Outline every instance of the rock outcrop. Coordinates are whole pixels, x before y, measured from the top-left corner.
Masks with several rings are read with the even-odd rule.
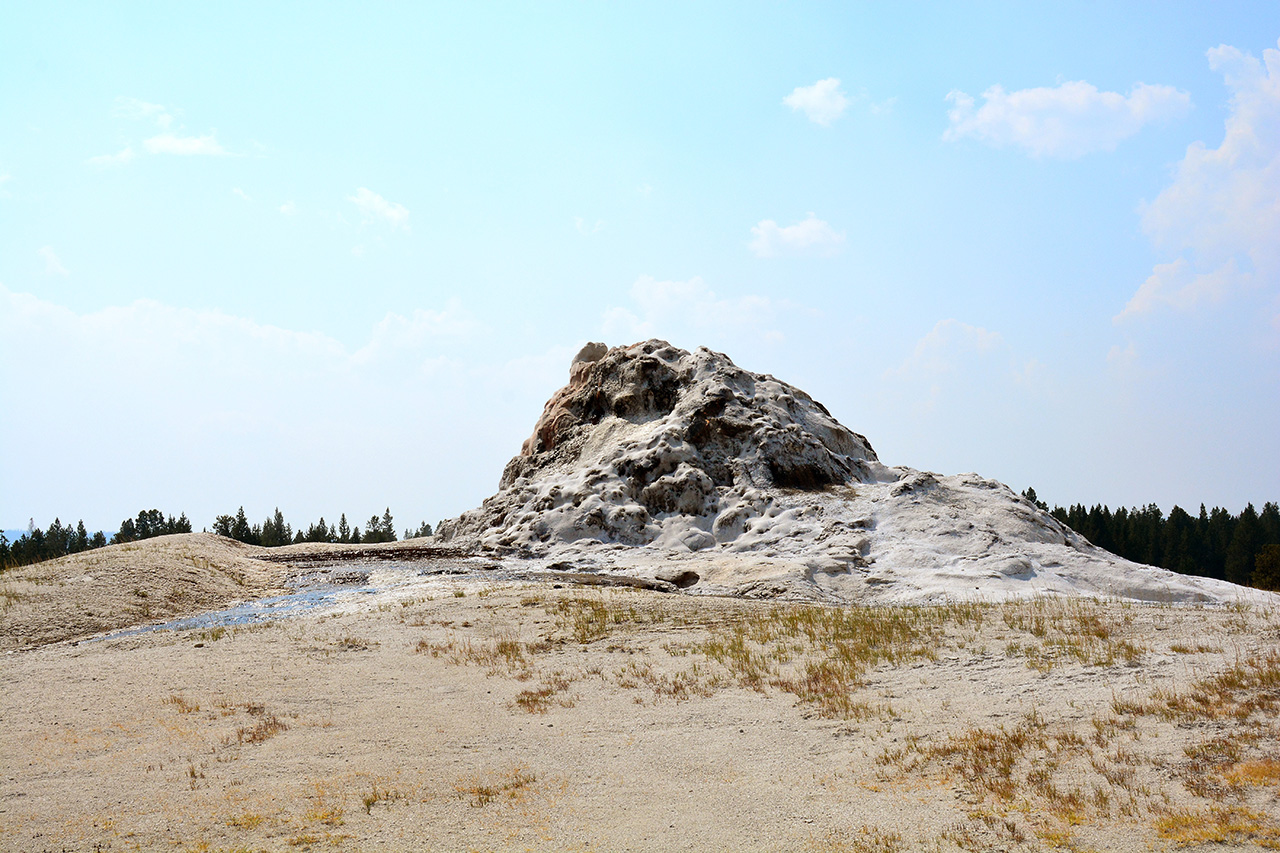
[[[1168,601],[1220,601],[1240,596],[1237,586],[1133,564],[1092,545],[1004,485],[972,474],[944,476],[881,464],[867,439],[841,425],[822,405],[784,381],[740,369],[726,356],[701,347],[692,353],[655,339],[623,348],[588,343],[573,360],[568,384],[553,395],[519,454],[504,467],[498,491],[478,508],[439,525],[438,538],[500,554],[543,560],[557,568],[619,572],[656,579],[690,591],[851,601],[924,601],[1076,594]]]

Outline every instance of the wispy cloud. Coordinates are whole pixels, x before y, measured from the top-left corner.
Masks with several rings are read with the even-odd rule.
[[[824,126],[828,126],[842,115],[850,103],[849,97],[840,89],[840,78],[831,77],[819,81],[809,86],[796,87],[792,93],[783,98],[782,103],[794,110],[802,112],[814,123]]]
[[[751,228],[752,239],[748,246],[756,256],[766,258],[787,255],[819,255],[828,256],[836,254],[843,248],[845,237],[842,232],[837,232],[826,222],[809,213],[807,218],[795,224],[783,227],[778,225],[774,220],[764,220]]]
[[[586,236],[590,236],[600,232],[604,229],[605,223],[601,220],[595,220],[593,224],[581,217],[574,217],[574,225],[579,234]]]
[[[252,198],[242,189],[239,187],[232,187],[231,193],[245,201],[251,202]]]
[[[401,204],[391,202],[380,195],[364,187],[359,187],[354,195],[348,196],[347,200],[355,204],[365,219],[384,220],[394,227],[409,230],[409,219],[410,211]]]
[[[114,154],[109,154],[99,155],[88,158],[87,162],[92,165],[99,166],[119,166],[126,165],[134,159],[135,154],[132,146],[127,146],[120,151]]]
[[[745,332],[760,334],[769,340],[780,340],[783,334],[772,327],[782,306],[766,297],[750,294],[734,297],[722,296],[713,291],[699,275],[686,280],[661,280],[645,275],[635,280],[630,291],[632,307],[615,306],[604,311],[602,331],[606,337],[614,339],[639,340],[657,335],[677,339],[682,332],[701,336],[709,331],[719,334],[738,334]]]
[[[65,276],[69,275],[69,271],[64,267],[51,246],[43,246],[38,251],[39,256],[43,259],[45,264],[44,271],[44,275],[54,275]]]
[[[143,120],[154,121],[160,128],[168,128],[173,120],[173,116],[166,106],[150,103],[133,97],[118,97],[113,111],[114,115],[135,120]]]
[[[279,206],[279,212],[284,215],[289,216],[295,215],[297,211],[296,204],[292,201],[287,201]]]
[[[883,379],[899,389],[915,388],[916,405],[924,411],[933,411],[946,388],[960,383],[969,384],[974,376],[990,376],[992,366],[987,362],[991,355],[1005,348],[1001,334],[952,318],[940,321],[916,343],[910,355],[897,367],[885,372]],[[1003,372],[1010,381],[1018,378],[1003,362],[997,372]],[[1035,372],[1035,364],[1029,363],[1022,368],[1027,377]]]
[[[1156,266],[1116,319],[1121,321],[1163,308],[1185,311],[1226,299],[1233,294],[1253,289],[1280,299],[1280,151],[1280,50],[1267,49],[1262,61],[1235,48],[1222,45],[1207,52],[1211,68],[1222,73],[1232,95],[1222,143],[1218,148],[1207,148],[1203,142],[1192,143],[1176,169],[1174,180],[1143,211],[1142,226],[1157,248],[1177,257]]]
[[[217,141],[215,132],[199,135],[184,133],[180,127],[175,128],[175,115],[182,112],[166,106],[128,97],[117,97],[112,113],[117,117],[154,124],[160,132],[141,141],[141,149],[149,154],[166,154],[184,156],[225,156],[230,153]],[[135,159],[135,148],[131,144],[115,154],[106,154],[90,157],[87,162],[96,166],[123,166]]]
[[[224,156],[229,153],[217,142],[214,134],[199,136],[182,136],[171,133],[163,133],[145,140],[143,144],[148,152],[154,154],[168,154],[184,156]]]
[[[1113,150],[1119,142],[1134,135],[1147,124],[1181,118],[1191,109],[1191,100],[1188,94],[1169,86],[1140,83],[1134,86],[1128,95],[1100,90],[1085,81],[1073,81],[1054,87],[1040,87],[1007,92],[997,84],[982,93],[983,105],[975,109],[975,98],[963,92],[953,90],[946,98],[953,106],[948,112],[950,125],[942,137],[950,142],[968,137],[999,147],[1013,146],[1032,156],[1073,159],[1092,152]]]

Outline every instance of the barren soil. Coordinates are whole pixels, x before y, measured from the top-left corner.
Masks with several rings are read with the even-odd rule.
[[[1057,600],[927,608],[833,608],[552,584],[500,583],[432,577],[419,586],[370,595],[342,609],[250,627],[176,631],[50,643],[0,656],[0,850],[728,850],[1249,849],[1280,844],[1280,618],[1259,608],[1194,609]],[[87,607],[105,628],[139,621],[129,576],[111,593],[41,613],[31,597],[8,598],[3,639],[11,648],[56,635],[58,619]],[[244,552],[215,565],[232,586],[262,591],[280,583],[282,567],[253,560]]]

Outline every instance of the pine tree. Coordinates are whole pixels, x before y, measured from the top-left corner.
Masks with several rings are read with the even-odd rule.
[[[344,512],[342,512],[338,526],[338,542],[342,543],[346,543],[350,542],[351,531]]]
[[[1253,585],[1259,588],[1276,591],[1280,591],[1280,544],[1265,544],[1256,555],[1252,578]]]
[[[239,541],[250,544],[257,544],[253,529],[250,526],[244,511],[243,505],[238,510],[231,528],[231,537]]]
[[[1226,552],[1225,562],[1226,580],[1242,585],[1249,585],[1253,569],[1254,555],[1259,549],[1261,529],[1258,523],[1258,514],[1250,502],[1241,514],[1236,523],[1234,531]]]
[[[381,520],[381,526],[382,532],[385,537],[382,541],[392,542],[397,541],[392,515],[387,507]]]

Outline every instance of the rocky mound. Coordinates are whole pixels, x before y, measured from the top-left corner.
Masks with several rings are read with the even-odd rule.
[[[947,477],[881,464],[866,438],[847,429],[806,393],[771,376],[742,371],[725,355],[701,348],[691,353],[656,339],[627,347],[585,346],[571,364],[569,382],[549,400],[529,439],[502,474],[498,492],[477,509],[440,524],[438,538],[470,547],[546,561],[549,565],[666,578],[697,591],[745,595],[889,601],[1024,597],[1052,592],[1164,601],[1222,601],[1242,596],[1240,587],[1130,563],[1097,548],[1000,483],[969,474]]]

